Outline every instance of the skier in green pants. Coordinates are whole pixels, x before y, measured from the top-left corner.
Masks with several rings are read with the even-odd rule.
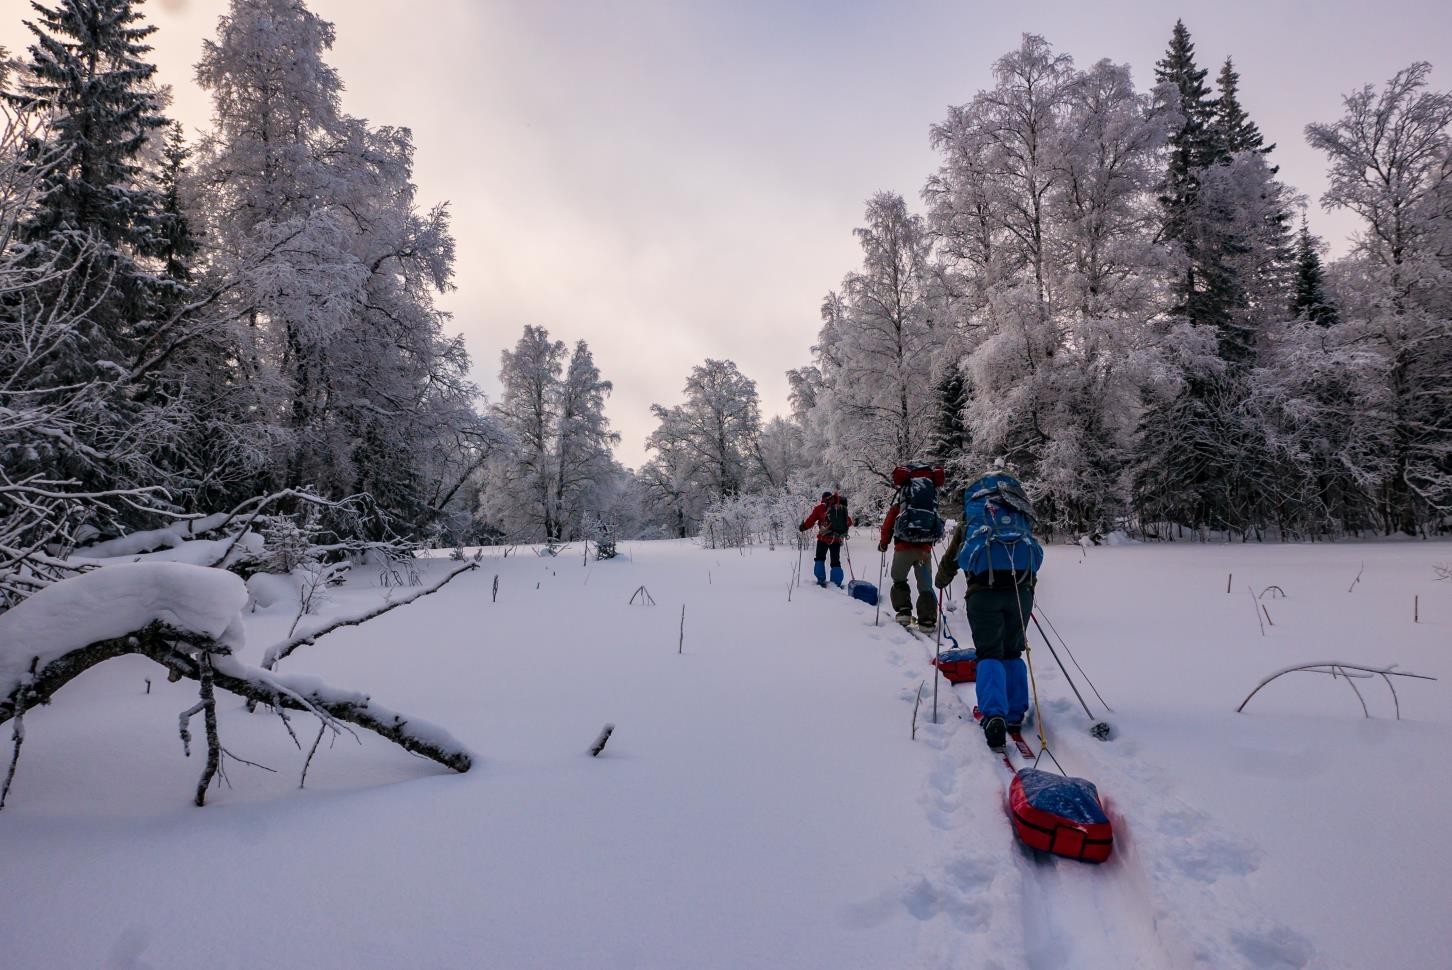
[[[892,582],[890,598],[899,623],[907,627],[913,621],[913,602],[907,578],[912,574],[917,584],[917,626],[922,632],[933,633],[938,623],[936,594],[932,585],[932,551],[934,544],[943,534],[943,523],[936,510],[937,490],[943,483],[942,468],[903,467],[895,470],[893,480],[898,490],[898,500],[889,510],[881,529],[879,551],[885,553],[890,542],[894,549],[890,572]]]

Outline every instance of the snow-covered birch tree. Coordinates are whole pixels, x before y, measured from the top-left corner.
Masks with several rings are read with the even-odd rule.
[[[1380,453],[1385,470],[1374,491],[1386,527],[1412,533],[1434,516],[1452,509],[1452,301],[1452,204],[1452,94],[1429,89],[1430,64],[1418,62],[1397,73],[1380,91],[1370,84],[1344,98],[1341,119],[1307,126],[1309,144],[1328,155],[1331,183],[1322,200],[1324,206],[1352,211],[1363,220],[1355,251],[1342,271],[1348,278],[1341,321],[1335,328],[1347,343],[1362,343],[1376,351],[1375,376],[1385,395],[1385,439]]]
[[[843,487],[864,499],[888,480],[893,466],[926,458],[932,429],[933,359],[937,338],[929,296],[931,239],[922,217],[910,212],[901,196],[882,192],[868,201],[864,226],[854,230],[864,253],[862,268],[845,276],[840,293],[828,295],[822,307],[823,323],[815,349],[822,384],[814,391],[815,406],[826,434],[826,459]]]

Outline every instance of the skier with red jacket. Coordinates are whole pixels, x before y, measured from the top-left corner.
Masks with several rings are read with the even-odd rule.
[[[843,573],[841,565],[841,546],[847,537],[854,520],[848,514],[845,499],[829,491],[822,493],[821,501],[814,507],[809,515],[799,526],[799,531],[806,532],[815,525],[818,529],[813,570],[817,585],[825,587],[828,581],[826,562],[829,551],[831,559],[830,581],[839,588],[843,586]]]
[[[913,621],[913,603],[907,575],[912,572],[917,586],[917,627],[925,633],[934,632],[938,622],[936,593],[933,585],[932,552],[934,545],[944,535],[944,523],[937,511],[937,493],[945,481],[943,468],[917,467],[898,467],[893,474],[893,482],[897,489],[897,500],[889,510],[881,528],[879,551],[885,553],[891,543],[894,549],[890,570],[891,580],[890,599],[899,623],[908,627]]]

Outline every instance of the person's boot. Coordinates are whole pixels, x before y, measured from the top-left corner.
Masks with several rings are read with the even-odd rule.
[[[841,567],[833,567],[830,572],[830,579],[831,583],[839,588],[843,588],[843,571]]]
[[[897,613],[896,618],[897,622],[905,628],[911,626],[913,621],[912,613]]]
[[[992,749],[999,749],[1004,747],[1006,740],[1006,724],[1003,717],[997,715],[984,719],[983,728],[987,746]]]
[[[919,619],[917,623],[919,630],[930,635],[936,631],[936,620],[933,618]]]

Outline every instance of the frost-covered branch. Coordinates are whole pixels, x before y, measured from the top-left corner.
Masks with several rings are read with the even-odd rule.
[[[440,728],[373,703],[368,695],[335,689],[311,678],[282,678],[213,651],[216,643],[161,623],[154,623],[127,635],[94,642],[38,665],[35,675],[23,681],[0,684],[0,726],[37,705],[47,704],[58,691],[86,671],[110,659],[131,654],[147,656],[175,675],[202,682],[204,665],[211,665],[213,685],[241,697],[282,711],[301,711],[364,728],[412,752],[460,772],[469,770],[473,759],[463,746]],[[200,651],[210,659],[204,662],[196,652]]]
[[[211,780],[223,773],[225,756],[241,761],[222,746],[216,732],[214,689],[226,690],[254,704],[265,704],[277,712],[294,743],[301,747],[287,714],[298,710],[318,718],[323,729],[351,735],[350,724],[376,733],[406,749],[458,771],[468,771],[472,758],[460,744],[441,729],[374,704],[367,695],[333,688],[311,678],[285,678],[238,661],[230,652],[242,642],[239,612],[248,598],[241,579],[225,571],[176,563],[137,563],[108,566],[50,586],[0,617],[0,725],[21,719],[26,711],[50,702],[55,694],[79,675],[105,661],[129,654],[143,655],[167,668],[171,679],[189,678],[200,683],[200,702],[180,717],[183,745],[189,744],[188,721],[198,712],[205,716],[209,761],[196,797],[200,803]],[[17,752],[24,731],[18,724],[14,731]]]
[[[388,603],[364,613],[330,621],[316,629],[304,632],[270,648],[265,652],[262,667],[266,670],[274,670],[277,662],[289,656],[302,646],[312,644],[322,637],[338,629],[349,626],[356,626],[382,615],[398,607],[409,604],[419,598],[436,592],[459,575],[480,568],[477,562],[470,562],[453,570],[435,584],[415,591],[405,597]]]
[[[1364,715],[1370,717],[1364,699],[1353,681],[1358,678],[1365,680],[1379,675],[1390,689],[1396,709],[1396,717],[1400,720],[1400,703],[1391,677],[1402,677],[1425,680],[1437,680],[1436,677],[1395,670],[1395,666],[1375,667],[1343,662],[1319,662],[1286,667],[1267,676],[1253,689],[1236,709],[1237,713],[1242,712],[1251,699],[1270,682],[1288,673],[1295,672],[1321,673],[1346,679],[1361,703]]]

